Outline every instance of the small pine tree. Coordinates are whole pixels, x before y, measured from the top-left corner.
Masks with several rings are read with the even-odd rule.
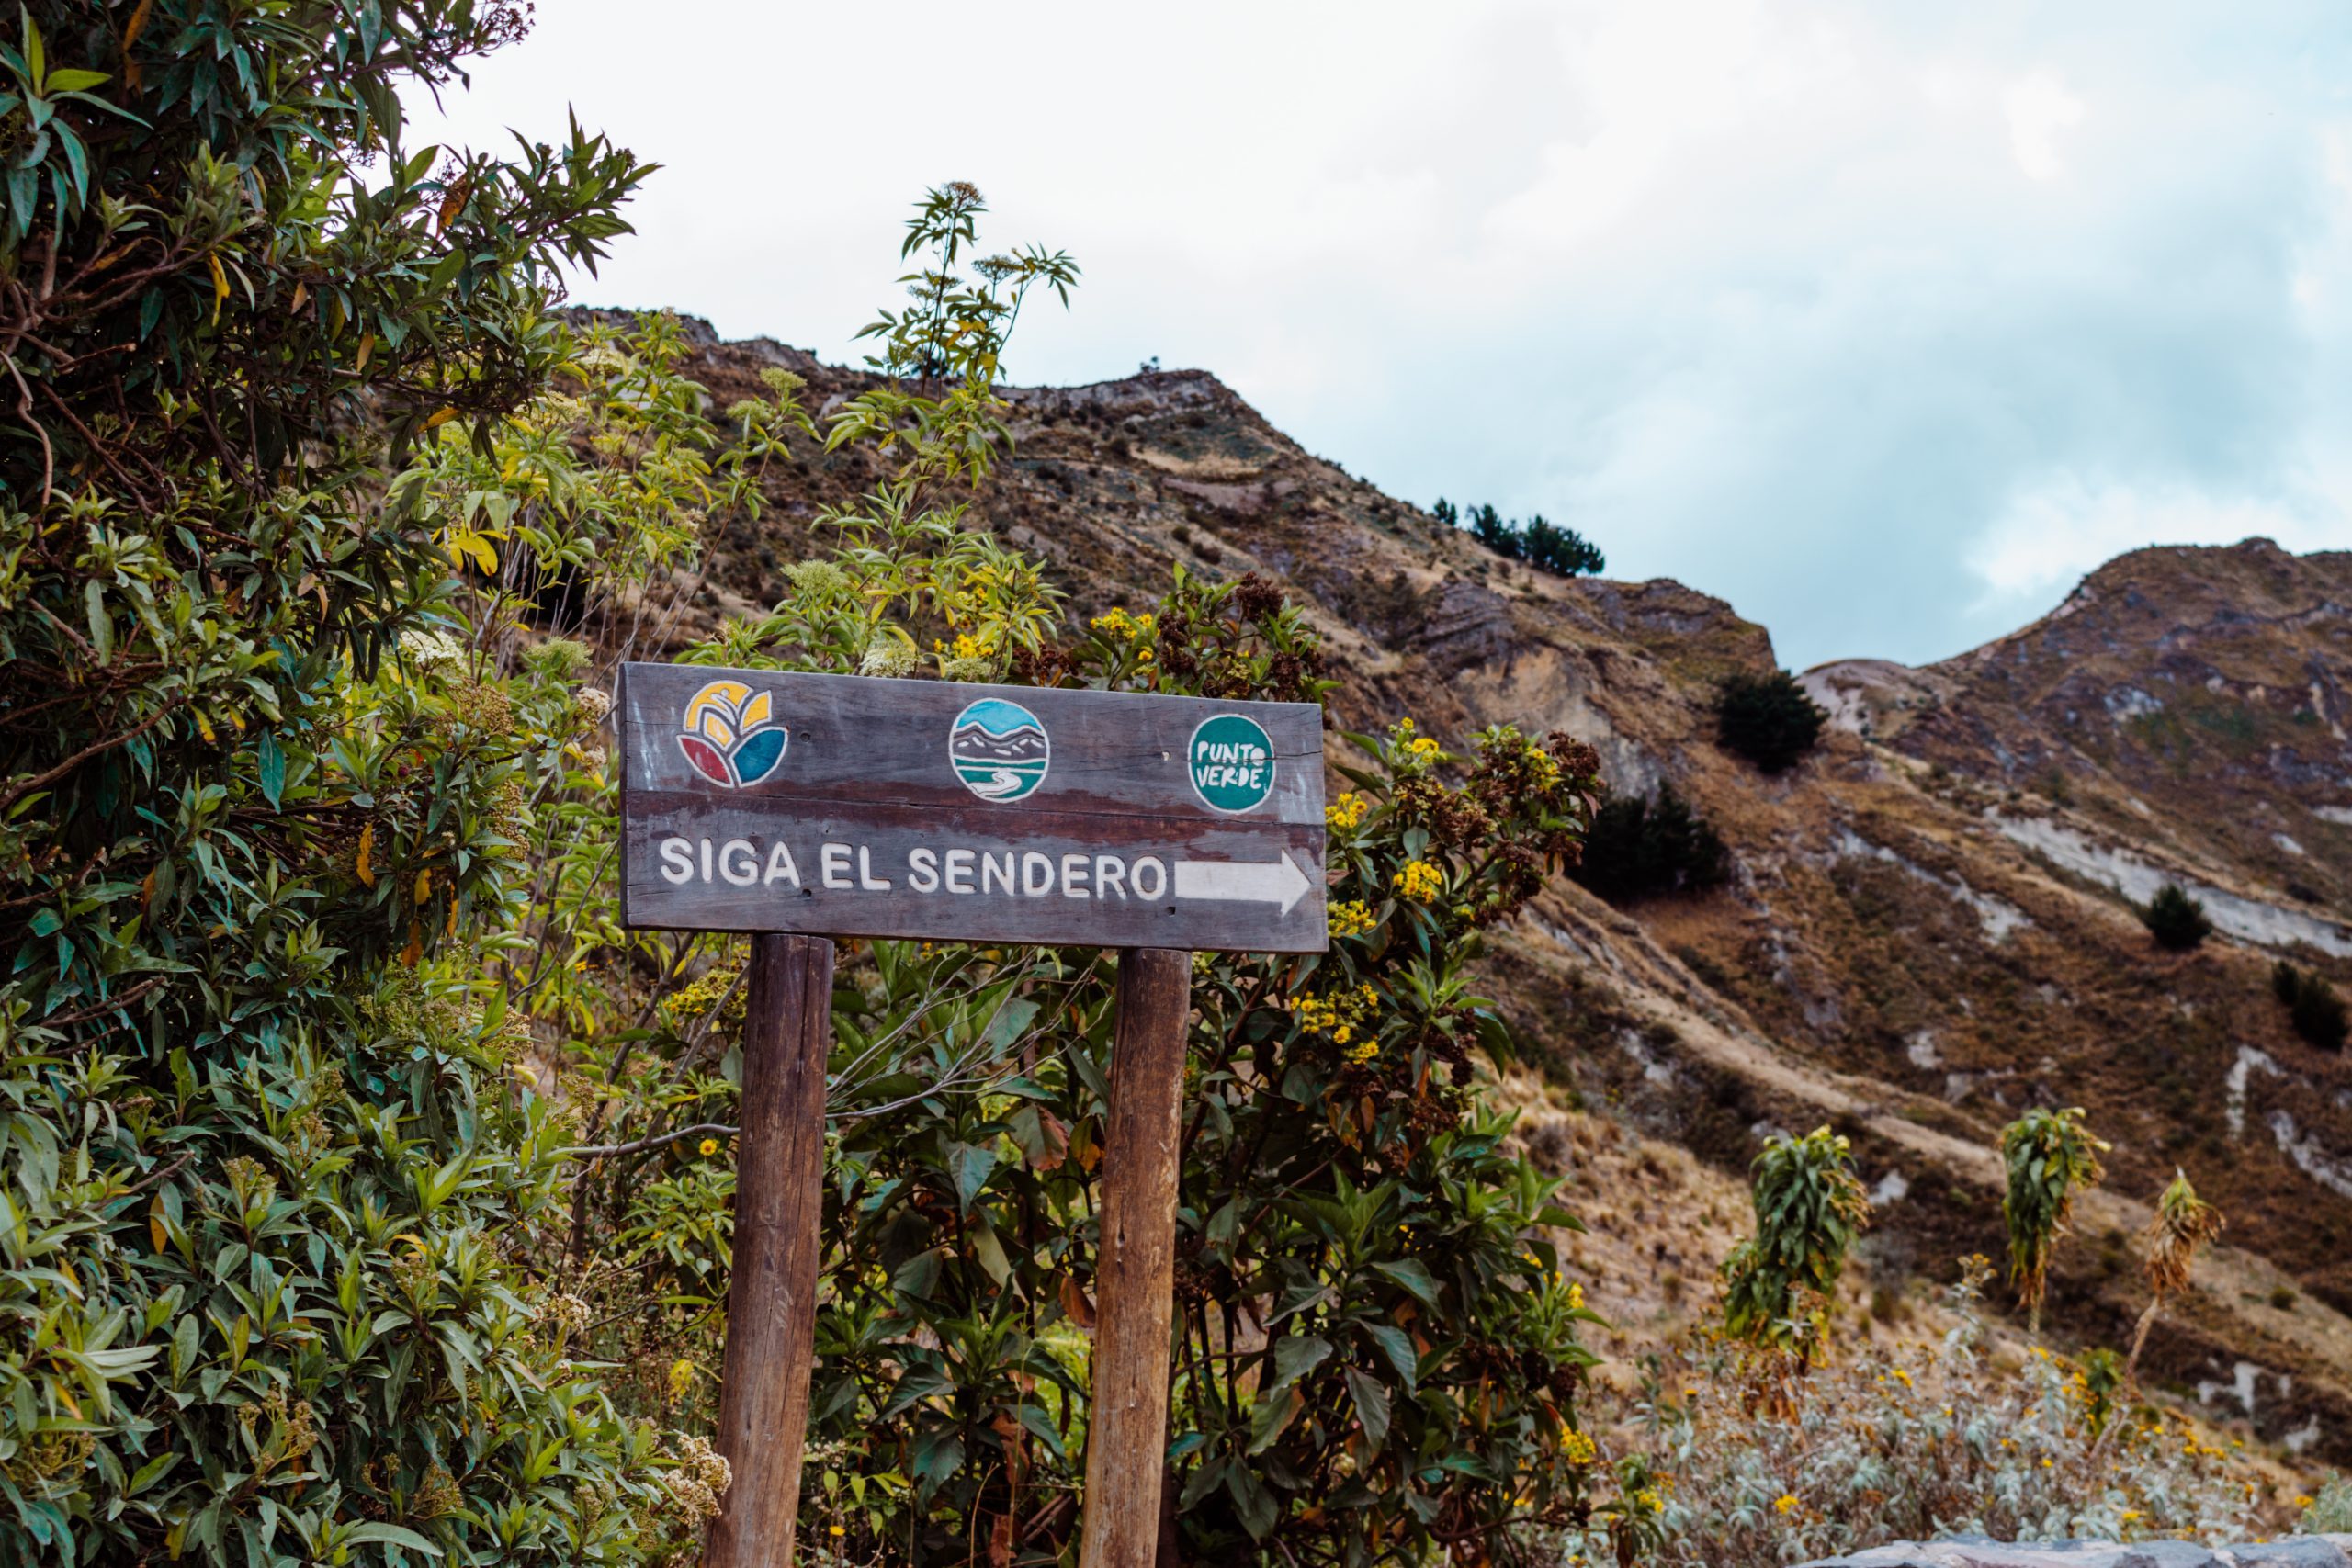
[[[1449,528],[1458,527],[1460,524],[1459,509],[1443,497],[1440,497],[1431,509],[1431,515],[1440,523]]]
[[[1478,542],[1493,552],[1509,559],[1518,560],[1525,558],[1525,537],[1515,525],[1504,519],[1490,503],[1472,507],[1466,514],[1468,530]]]
[[[1812,701],[1797,680],[1784,670],[1762,676],[1737,673],[1724,683],[1718,695],[1716,710],[1719,743],[1770,775],[1784,772],[1815,748],[1828,715]]]
[[[1702,892],[1722,885],[1729,876],[1729,854],[1719,834],[1667,784],[1654,802],[1638,795],[1612,798],[1597,813],[1579,863],[1568,874],[1600,897],[1616,905],[1665,894]]]
[[[2301,1039],[2317,1049],[2340,1053],[2352,1036],[2352,1020],[2344,998],[2324,976],[2280,959],[2274,967],[2271,982],[2275,997],[2288,1010],[2291,1025]]]
[[[1529,518],[1523,533],[1525,558],[1533,566],[1556,575],[1572,577],[1582,574],[1597,574],[1605,569],[1605,557],[1599,547],[1583,538],[1576,530],[1552,524],[1539,513]]]
[[[2199,946],[2214,929],[2201,902],[2190,896],[2177,883],[2165,883],[2138,915],[2159,946],[2172,952],[2188,952]]]

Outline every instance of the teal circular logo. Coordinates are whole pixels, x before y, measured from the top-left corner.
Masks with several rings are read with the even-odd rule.
[[[1253,720],[1237,714],[1219,714],[1204,720],[1193,731],[1185,754],[1188,773],[1196,794],[1213,809],[1228,814],[1246,812],[1263,803],[1272,792],[1276,767],[1272,742],[1266,731]]]
[[[1025,707],[1001,698],[985,698],[966,706],[951,726],[949,760],[957,776],[975,795],[990,802],[1016,802],[1034,793],[1042,783],[1050,764],[1050,742],[1043,724]]]

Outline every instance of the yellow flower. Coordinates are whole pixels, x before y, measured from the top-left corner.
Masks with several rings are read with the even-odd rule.
[[[1368,810],[1369,803],[1366,797],[1355,792],[1344,792],[1326,807],[1327,827],[1342,830],[1351,829],[1360,825]]]
[[[1435,739],[1424,737],[1412,739],[1408,744],[1408,750],[1416,760],[1426,761],[1433,760],[1441,752],[1441,746]]]
[[[1351,1026],[1343,1024],[1337,1027],[1332,1032],[1332,1037],[1335,1043],[1345,1046],[1351,1041],[1353,1032]]]
[[[828,1527],[828,1532],[830,1536],[838,1538],[845,1534],[844,1527],[838,1524],[834,1524]]]
[[[1585,1305],[1585,1296],[1580,1283],[1571,1281],[1568,1291],[1568,1301],[1572,1310],[1582,1310]],[[1692,1393],[1696,1391],[1685,1391]]]
[[[1589,1465],[1595,1461],[1597,1451],[1591,1438],[1585,1432],[1563,1427],[1562,1451],[1571,1464],[1581,1467]]]
[[[1371,1060],[1378,1055],[1379,1046],[1376,1039],[1367,1039],[1349,1048],[1345,1054],[1350,1061],[1360,1065]]]
[[[1372,928],[1376,921],[1365,902],[1351,900],[1336,902],[1328,907],[1327,914],[1329,934],[1337,940],[1356,936]]]
[[[698,1145],[700,1154],[706,1157],[718,1154],[719,1145],[716,1138],[704,1138]]]
[[[2300,1509],[2309,1509],[2314,1506],[2314,1498],[2308,1495],[2301,1495],[2294,1499],[2294,1506]]]
[[[1408,898],[1424,901],[1433,898],[1442,888],[1443,879],[1440,869],[1430,863],[1416,859],[1408,863],[1392,877],[1392,886]]]
[[[1784,1494],[1775,1501],[1774,1506],[1784,1517],[1799,1506],[1799,1498],[1792,1494]]]

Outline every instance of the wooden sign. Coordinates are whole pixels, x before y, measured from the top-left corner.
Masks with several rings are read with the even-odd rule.
[[[1314,705],[632,663],[624,667],[616,707],[622,767],[623,920],[637,927],[1220,951],[1321,952],[1327,945],[1320,710]]]

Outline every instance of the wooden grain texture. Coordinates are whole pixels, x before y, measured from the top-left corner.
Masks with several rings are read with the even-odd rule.
[[[724,1350],[718,1447],[731,1467],[732,1480],[707,1539],[704,1568],[784,1568],[791,1562],[811,1375],[823,1178],[826,1062],[829,1053],[834,948],[829,940],[801,936],[761,935],[753,940],[743,1039],[741,1113],[727,1337]]]
[[[1191,955],[1183,951],[1139,948],[1121,954],[1096,1273],[1097,1305],[1080,1568],[1150,1568],[1158,1557],[1169,1383],[1175,1211],[1179,1168],[1180,1103],[1190,997]]]
[[[1189,698],[629,664],[621,691],[623,919],[638,927],[1229,951],[1320,952],[1328,946],[1319,710],[1311,705],[1222,703]],[[768,697],[773,721],[790,728],[780,762],[756,783],[723,787],[697,774],[681,749],[682,719],[700,686],[724,677]],[[950,757],[949,736],[966,706],[992,697],[1022,704],[1051,735],[1052,748],[1035,792],[1018,800],[983,800],[963,783]],[[1269,791],[1261,804],[1238,813],[1215,810],[1193,784],[1184,746],[1206,719],[1243,716],[1261,728],[1272,750]],[[1018,866],[1018,877],[990,881],[989,864]]]

